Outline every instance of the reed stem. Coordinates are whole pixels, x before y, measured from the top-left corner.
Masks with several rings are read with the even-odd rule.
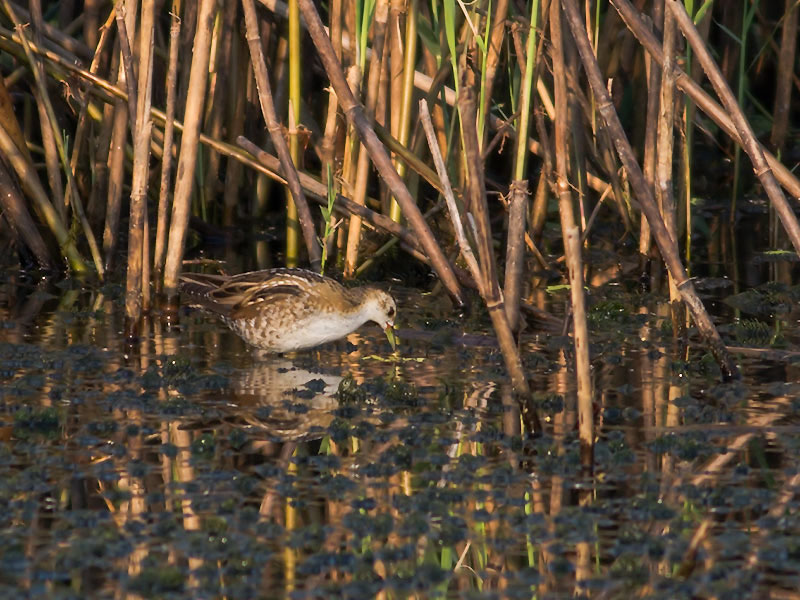
[[[215,0],[201,0],[198,8],[197,31],[194,43],[184,121],[184,125],[178,162],[166,262],[165,266],[163,291],[170,304],[175,300],[178,292],[178,278],[180,274],[190,212],[190,202],[194,179],[195,164],[197,157],[199,136],[207,81],[208,63],[216,4]]]
[[[157,292],[161,292],[163,284],[163,272],[168,231],[169,191],[172,166],[173,144],[176,101],[177,73],[178,59],[180,48],[178,44],[181,26],[180,13],[181,0],[172,0],[170,35],[166,81],[166,98],[163,145],[155,243],[153,262],[153,276]]]
[[[147,190],[149,174],[150,150],[152,126],[151,110],[154,40],[154,5],[146,0],[141,7],[141,17],[139,31],[139,59],[137,101],[135,116],[137,125],[133,132],[134,144],[134,160],[129,223],[125,305],[126,309],[127,329],[129,337],[137,330],[142,310],[149,308],[149,259],[149,240],[147,224]],[[129,81],[129,90],[133,90],[137,82]]]
[[[313,219],[295,165],[299,154],[299,148],[295,146],[294,150],[287,144],[283,134],[283,129],[278,120],[264,57],[261,48],[254,2],[250,0],[243,0],[248,42],[262,110],[269,134],[280,160],[282,173],[285,175],[293,200],[289,206],[295,206],[297,210],[287,212],[287,220],[291,220],[293,213],[295,219],[299,218],[312,269],[319,270],[321,262],[321,249],[315,233]],[[290,145],[292,139],[297,140],[296,136],[290,136]],[[287,253],[289,248],[289,241],[287,237]],[[287,223],[287,233],[291,226]],[[294,100],[290,106],[296,106]]]
[[[454,273],[410,193],[392,165],[391,160],[372,129],[362,109],[353,97],[326,33],[313,4],[312,0],[298,0],[302,14],[307,24],[309,32],[348,120],[358,131],[362,141],[379,172],[398,201],[410,225],[417,234],[434,269],[456,304],[463,305],[464,301],[460,287]]]
[[[555,124],[556,188],[558,194],[560,221],[569,280],[575,355],[575,370],[577,377],[577,389],[581,463],[585,474],[591,475],[593,471],[593,454],[594,444],[591,377],[589,351],[589,337],[587,320],[580,232],[575,223],[571,186],[568,179],[570,102],[567,91],[565,56],[565,41],[561,21],[561,7],[558,2],[550,2],[550,26],[554,79],[554,97],[557,108]],[[585,28],[582,35],[587,35]]]
[[[590,43],[573,0],[567,0],[563,5],[565,14],[572,36],[575,41],[588,79],[597,102],[598,109],[609,130],[616,149],[628,173],[632,186],[650,226],[664,261],[676,280],[678,287],[698,329],[708,345],[720,368],[724,379],[739,378],[738,367],[728,352],[700,299],[680,260],[676,242],[670,236],[661,218],[651,190],[647,186],[605,86],[599,67],[592,52]],[[623,0],[611,0],[617,3]]]

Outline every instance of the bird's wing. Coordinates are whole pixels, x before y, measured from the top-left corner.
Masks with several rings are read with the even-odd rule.
[[[225,315],[229,313],[231,308],[237,302],[224,290],[230,278],[225,275],[197,273],[181,273],[180,278],[180,289],[189,299],[191,305],[198,306],[216,313]]]
[[[292,304],[301,298],[311,298],[317,294],[319,286],[325,283],[326,279],[310,271],[276,269],[268,273],[267,277],[250,276],[246,274],[234,277],[226,284],[226,288],[235,289],[239,300],[232,309],[231,316],[235,318],[246,318],[280,304],[287,303]]]

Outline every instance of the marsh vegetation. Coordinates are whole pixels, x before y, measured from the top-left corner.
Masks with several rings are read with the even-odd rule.
[[[468,597],[792,597],[798,572],[796,318],[798,129],[797,2],[630,0],[365,0],[31,1],[0,0],[0,505],[0,590],[36,597]],[[380,282],[398,298],[401,350],[393,355],[378,329],[312,351],[280,357],[256,356],[217,320],[179,307],[178,278],[183,270],[245,271],[299,265],[351,283]]]

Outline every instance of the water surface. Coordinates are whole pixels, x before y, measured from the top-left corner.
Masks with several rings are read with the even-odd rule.
[[[723,333],[731,345],[751,347],[740,355],[744,381],[720,384],[718,369],[692,337],[687,361],[675,352],[667,308],[657,299],[611,283],[592,290],[592,350],[597,439],[594,478],[580,471],[570,340],[549,328],[523,333],[523,358],[545,431],[525,432],[484,312],[456,320],[445,300],[413,290],[394,290],[400,303],[401,355],[392,357],[383,333],[370,325],[342,341],[309,352],[277,357],[258,356],[213,316],[184,311],[176,325],[150,319],[134,345],[124,344],[119,287],[21,282],[11,274],[0,285],[0,595],[11,597],[336,598],[567,598],[576,593],[598,598],[790,597],[800,574],[800,514],[797,509],[800,394],[796,374],[796,322],[788,311],[753,319],[718,302]],[[541,293],[531,300],[557,315],[563,314],[564,292]],[[770,355],[751,349],[772,346]]]

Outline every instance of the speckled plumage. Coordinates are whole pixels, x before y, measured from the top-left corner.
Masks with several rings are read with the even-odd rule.
[[[393,326],[396,309],[395,300],[384,291],[372,287],[346,288],[334,280],[306,270],[281,268],[244,273],[234,276],[185,273],[181,276],[181,291],[189,297],[193,303],[219,315],[238,334],[248,343],[264,351],[278,353],[305,349],[344,337],[368,321],[374,321],[385,330]]]

